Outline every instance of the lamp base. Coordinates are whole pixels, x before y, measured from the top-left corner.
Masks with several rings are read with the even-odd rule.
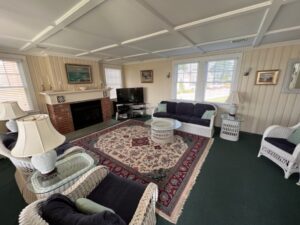
[[[6,123],[6,127],[12,132],[18,132],[18,129],[16,121],[12,119],[8,120]]]
[[[229,115],[233,117],[235,117],[236,113],[238,108],[236,104],[232,104],[230,107],[229,111]]]
[[[49,174],[54,170],[55,170],[55,165],[57,158],[57,154],[55,150],[52,150],[45,153],[33,156],[32,155],[31,161],[32,165],[39,171],[44,175]]]

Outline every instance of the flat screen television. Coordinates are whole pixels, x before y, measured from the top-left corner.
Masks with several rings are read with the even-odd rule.
[[[139,88],[141,87],[137,88],[121,88],[116,90],[117,92],[117,102],[122,104],[129,103],[135,103],[137,104],[144,103],[144,101],[143,88]]]

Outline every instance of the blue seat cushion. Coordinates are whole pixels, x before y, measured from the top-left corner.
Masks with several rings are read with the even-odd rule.
[[[187,115],[177,115],[172,118],[180,121],[183,122],[188,122],[190,120],[191,116]]]
[[[180,102],[182,103],[177,103],[176,112],[177,115],[187,115],[192,116],[194,112],[194,104],[192,103],[184,103]]]
[[[175,102],[166,101],[162,101],[161,104],[167,104],[167,113],[174,114],[176,114],[176,109],[177,103]]]
[[[14,147],[17,141],[18,136],[18,132],[11,132],[13,133],[0,134],[1,136],[2,142],[5,147],[9,150],[12,150]]]
[[[139,202],[145,190],[146,186],[139,184],[135,182],[118,176],[110,172],[104,179],[87,197],[89,199],[93,201],[106,207],[110,208],[116,212],[127,224],[129,224],[137,208]]]
[[[63,195],[59,194],[55,194],[50,196],[47,200],[43,202],[40,209],[41,217],[45,220],[51,225],[97,225],[101,224],[122,225],[127,225],[117,214],[107,211],[95,214],[87,215],[82,213],[78,211],[74,203],[67,197]]]
[[[194,109],[194,113],[193,111],[194,116],[199,117],[201,118],[202,116],[205,112],[205,111],[210,110],[217,110],[214,107],[214,106],[208,104],[204,104],[198,103],[196,105],[195,103]]]
[[[170,114],[166,112],[156,112],[152,115],[155,117],[167,118],[171,118],[171,114]]]
[[[294,154],[293,153],[295,149],[296,145],[288,141],[287,139],[281,138],[266,137],[265,140],[266,141],[271,144],[286,152],[290,154]]]
[[[210,123],[210,120],[206,119],[202,119],[200,116],[200,118],[196,116],[192,116],[194,117],[191,117],[189,121],[187,122],[195,124],[209,127]]]

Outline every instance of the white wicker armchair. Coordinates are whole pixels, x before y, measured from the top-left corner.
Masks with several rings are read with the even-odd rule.
[[[292,127],[284,127],[276,125],[271,126],[266,129],[263,135],[260,151],[259,150],[258,157],[262,155],[270,159],[284,170],[284,176],[287,180],[291,174],[295,173],[299,173],[300,159],[300,144],[296,145],[296,146],[292,154],[290,154],[286,151],[285,151],[278,147],[266,141],[265,138],[269,137],[276,138],[280,138],[287,139],[292,132],[296,129],[300,127],[300,123],[298,123],[298,124]]]
[[[137,208],[129,225],[152,225],[156,224],[155,206],[157,199],[157,186],[151,182],[146,188],[140,200]],[[85,197],[89,195],[92,191],[106,176],[109,172],[107,168],[103,166],[97,166],[86,173],[72,186],[62,193],[67,196],[73,201],[79,198]],[[19,225],[50,225],[40,216],[39,212],[40,204],[46,199],[41,199],[43,200],[38,200],[32,203],[22,210],[19,217]]]

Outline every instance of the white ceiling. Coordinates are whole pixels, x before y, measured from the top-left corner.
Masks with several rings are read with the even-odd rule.
[[[69,0],[9,0],[0,0],[0,50],[26,53],[31,54],[63,54],[96,59],[112,63],[124,63],[133,61],[172,57],[180,55],[209,52],[227,49],[252,46],[300,39],[300,0],[228,0],[224,1],[216,0]]]

